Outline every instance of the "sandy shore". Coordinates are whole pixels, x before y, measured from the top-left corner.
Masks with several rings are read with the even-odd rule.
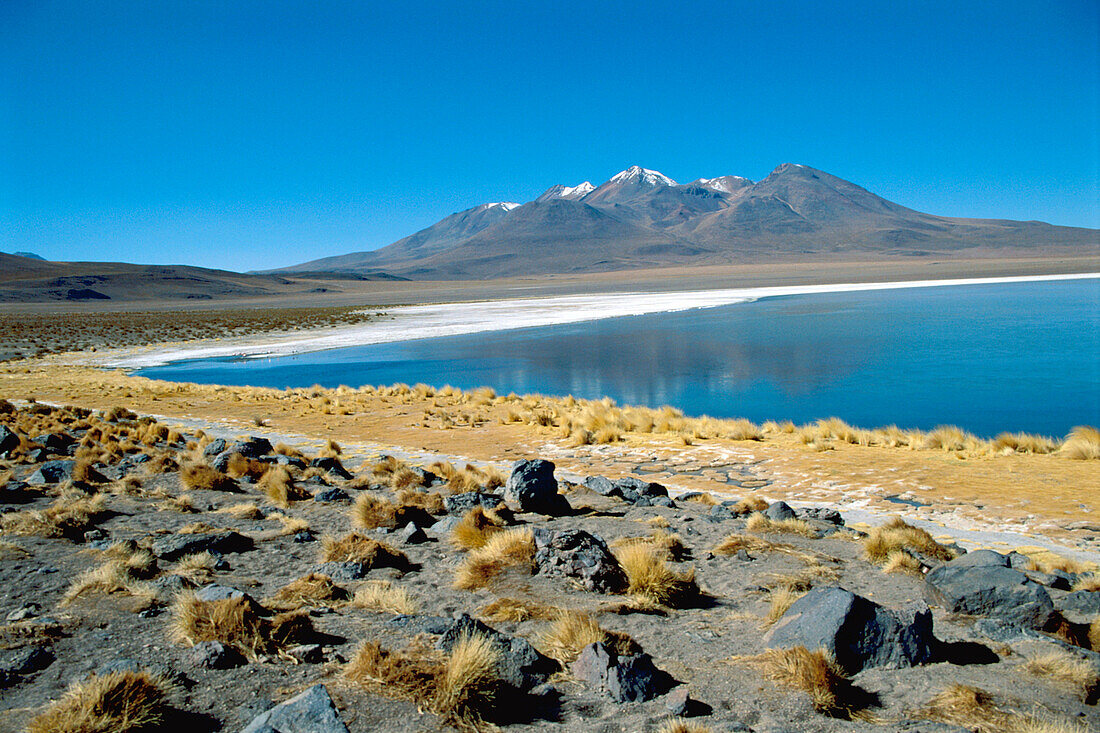
[[[229,357],[267,358],[342,347],[581,322],[609,318],[714,307],[773,297],[827,293],[1086,279],[1100,278],[1100,272],[972,278],[958,278],[881,282],[833,283],[661,292],[629,292],[505,299],[477,302],[419,305],[387,309],[386,316],[364,323],[275,335],[261,334],[193,343],[131,347],[84,356],[76,362],[111,368],[141,368],[182,360]]]

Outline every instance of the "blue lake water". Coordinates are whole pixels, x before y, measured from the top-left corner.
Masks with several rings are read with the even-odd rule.
[[[889,424],[926,429],[952,423],[987,437],[1005,430],[1060,436],[1077,424],[1100,425],[1100,279],[1085,280],[960,286],[788,296],[714,308],[346,348],[267,359],[216,359],[179,362],[138,371],[141,376],[177,381],[274,387],[292,387],[408,383],[449,384],[465,389],[488,385],[503,393],[537,393],[594,398],[610,396],[621,404],[672,405],[689,414],[805,422],[834,415],[862,428]]]

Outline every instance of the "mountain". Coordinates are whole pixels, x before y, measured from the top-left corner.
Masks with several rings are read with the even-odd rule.
[[[326,258],[268,272],[293,273],[326,271],[348,273],[382,272],[414,279],[484,279],[507,276],[618,270],[636,268],[850,257],[1043,256],[1053,254],[1100,254],[1100,231],[1092,229],[1054,226],[1042,222],[949,218],[915,211],[882,198],[853,183],[804,165],[782,164],[761,181],[730,175],[679,183],[657,171],[633,165],[596,187],[587,181],[575,186],[555,185],[531,202],[486,204],[448,216],[436,224],[381,249]]]

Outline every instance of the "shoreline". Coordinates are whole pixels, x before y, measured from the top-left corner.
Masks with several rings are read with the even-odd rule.
[[[405,306],[388,310],[386,319],[356,325],[241,337],[222,343],[206,342],[122,348],[77,359],[66,359],[67,363],[130,370],[159,366],[178,361],[218,358],[272,358],[331,349],[466,334],[586,322],[611,318],[718,307],[773,297],[882,290],[1095,279],[1100,278],[1100,272],[877,282],[813,284],[657,292],[628,292],[524,298],[507,298],[470,302]]]

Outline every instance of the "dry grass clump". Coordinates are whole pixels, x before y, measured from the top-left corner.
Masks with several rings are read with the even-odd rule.
[[[476,506],[467,512],[453,528],[450,535],[451,542],[457,547],[463,550],[474,550],[482,547],[487,543],[491,536],[504,530],[505,524],[502,518],[493,511],[485,509],[481,506]]]
[[[1011,433],[1006,432],[998,434],[992,442],[993,449],[1000,452],[1014,453],[1047,454],[1056,452],[1062,446],[1062,442],[1046,437],[1023,433]]]
[[[490,729],[485,720],[497,706],[502,684],[496,672],[499,656],[491,642],[482,635],[461,636],[448,655],[442,658],[429,650],[414,647],[396,652],[386,650],[375,642],[364,642],[344,670],[345,678],[376,693],[416,702],[418,706],[441,716],[446,723],[470,730]]]
[[[213,577],[218,560],[209,552],[205,551],[200,553],[183,556],[172,570],[172,574],[180,576],[197,585],[211,581]]]
[[[175,496],[163,491],[159,491],[152,494],[154,496],[159,496],[162,500],[158,508],[170,511],[176,511],[182,513],[197,513],[199,510],[194,501],[193,497],[188,494],[183,494]]]
[[[26,510],[10,513],[0,517],[0,527],[5,532],[17,535],[35,535],[52,538],[63,537],[73,540],[82,539],[85,532],[93,528],[97,522],[106,517],[105,498],[101,493],[89,497],[85,496],[74,497],[61,496],[45,509],[39,510]]]
[[[778,520],[772,520],[757,510],[751,514],[746,523],[746,530],[751,532],[766,533],[779,533],[796,534],[810,538],[818,537],[817,531],[805,520],[790,518]]]
[[[659,604],[672,607],[680,607],[698,598],[700,594],[700,590],[695,580],[693,569],[683,573],[676,573],[667,563],[665,550],[647,544],[633,544],[615,550],[614,553],[627,577],[628,585],[626,592],[631,595],[643,597]]]
[[[402,587],[393,585],[390,581],[382,580],[366,581],[361,587],[356,590],[352,603],[354,607],[396,614],[414,614],[418,612],[420,606],[413,597]]]
[[[923,577],[923,565],[920,560],[915,557],[905,550],[891,550],[881,565],[884,572],[894,574],[903,574],[918,577]]]
[[[551,620],[557,617],[559,609],[528,600],[503,597],[496,599],[482,607],[480,611],[482,617],[491,621],[518,622],[529,620]]]
[[[262,654],[276,652],[284,646],[308,641],[315,634],[307,612],[290,612],[267,616],[262,613],[263,609],[247,598],[232,598],[202,602],[193,592],[186,591],[178,594],[171,610],[170,634],[175,641],[192,645],[204,641],[218,641],[252,657]]]
[[[883,525],[873,528],[863,541],[864,551],[868,560],[879,564],[889,562],[892,554],[901,552],[906,554],[917,553],[926,557],[947,562],[955,557],[954,551],[940,544],[926,531],[908,524],[899,517],[895,517]]]
[[[1078,426],[1073,428],[1066,438],[1058,454],[1074,460],[1100,460],[1100,430],[1094,427],[1086,426]]]
[[[680,718],[672,718],[663,722],[657,729],[657,733],[712,733],[712,729],[701,723]]]
[[[746,496],[739,500],[731,510],[738,515],[762,512],[768,508],[769,502],[761,497],[757,496]]]
[[[1100,572],[1091,572],[1079,576],[1072,587],[1072,591],[1079,591],[1100,592]]]
[[[575,660],[586,646],[595,643],[604,643],[621,655],[639,654],[641,648],[634,639],[624,633],[605,630],[588,614],[577,610],[560,610],[552,624],[537,636],[536,645],[547,655],[565,665]]]
[[[137,598],[145,607],[156,599],[156,590],[145,581],[155,576],[158,571],[156,560],[150,553],[144,550],[123,550],[101,566],[87,570],[76,577],[70,585],[62,600],[60,605],[68,605],[80,597],[89,593],[122,594]]]
[[[1065,557],[1054,553],[1044,548],[1023,548],[1019,550],[1030,558],[1029,568],[1043,573],[1051,573],[1059,571],[1071,574],[1083,574],[1096,570],[1096,564]]]
[[[1038,676],[1051,677],[1068,683],[1073,686],[1087,704],[1095,704],[1100,696],[1100,670],[1096,665],[1062,649],[1052,649],[1029,658],[1024,667],[1030,673]]]
[[[226,471],[231,477],[238,478],[249,478],[254,481],[258,481],[272,468],[272,464],[257,460],[248,458],[238,453],[231,453],[228,458],[226,466]]]
[[[815,710],[820,713],[832,717],[850,720],[873,720],[866,709],[872,702],[871,696],[853,685],[829,652],[823,649],[812,651],[800,646],[787,649],[769,649],[754,657],[736,659],[758,668],[764,676],[781,684],[807,693]]]
[[[366,529],[372,529],[380,527],[394,528],[403,526],[409,522],[416,521],[421,525],[426,525],[425,510],[416,505],[396,504],[384,498],[365,493],[361,493],[356,499],[350,511],[351,520],[355,526]]]
[[[296,484],[290,473],[285,467],[275,466],[266,472],[258,482],[257,487],[267,498],[274,505],[284,509],[289,508],[291,502],[310,499],[311,495],[306,489]]]
[[[61,698],[53,702],[27,725],[27,733],[128,733],[132,731],[153,730],[165,725],[170,708],[167,699],[168,685],[164,679],[145,671],[119,671],[100,675],[94,675],[85,680],[72,683]]]
[[[263,520],[265,516],[263,512],[254,501],[249,503],[240,503],[229,506],[216,509],[216,513],[225,513],[237,519],[246,520]]]
[[[195,464],[185,464],[180,470],[181,481],[186,488],[192,490],[205,490],[234,492],[239,490],[236,482],[229,476],[205,464],[193,463]]]
[[[322,537],[321,558],[322,562],[354,562],[364,564],[369,568],[382,567],[390,567],[402,570],[410,568],[411,564],[405,554],[385,543],[351,532],[339,538],[328,536]]]
[[[472,590],[487,586],[508,569],[516,568],[531,574],[535,548],[531,530],[524,528],[514,528],[493,534],[482,547],[471,551],[457,568],[454,586],[460,589]]]
[[[767,614],[761,622],[761,628],[766,629],[772,626],[787,612],[794,602],[805,595],[804,591],[797,590],[788,585],[784,585],[772,591],[769,595],[769,608]]]
[[[672,561],[679,561],[688,556],[688,548],[684,545],[681,536],[666,531],[662,528],[658,528],[649,537],[622,537],[615,540],[611,543],[611,548],[623,548],[635,545],[643,545],[654,548],[662,552],[665,558]]]
[[[952,684],[936,695],[927,703],[914,713],[917,717],[953,725],[957,725],[981,733],[1005,733],[1011,730],[1014,716],[998,708],[989,693],[975,687],[959,684]]]
[[[429,466],[429,470],[444,478],[447,482],[448,490],[454,494],[480,490],[490,490],[503,486],[506,478],[496,469],[492,467],[478,467],[468,463],[464,467],[459,468],[448,462],[435,462]]]
[[[680,500],[688,502],[697,503],[707,506],[713,506],[718,504],[718,501],[710,494],[706,492],[694,492],[686,497],[680,497]]]
[[[970,433],[956,426],[950,425],[941,425],[924,434],[920,447],[926,450],[940,450],[950,452],[969,452],[978,453],[989,444]]]
[[[400,505],[422,509],[431,515],[441,515],[446,513],[445,507],[442,495],[436,492],[417,491],[408,489],[400,489],[397,494],[397,501]]]
[[[81,459],[76,461],[73,467],[72,480],[79,482],[93,484],[106,483],[107,479],[95,469],[91,462],[85,459]]]
[[[331,607],[339,605],[349,600],[351,596],[347,590],[337,585],[329,576],[318,573],[311,573],[294,580],[281,588],[269,599],[265,600],[266,604],[273,608],[294,609],[304,606],[319,607]]]
[[[274,512],[266,518],[277,521],[282,525],[277,535],[282,536],[293,535],[310,529],[308,520],[300,517],[292,517],[280,512]]]

